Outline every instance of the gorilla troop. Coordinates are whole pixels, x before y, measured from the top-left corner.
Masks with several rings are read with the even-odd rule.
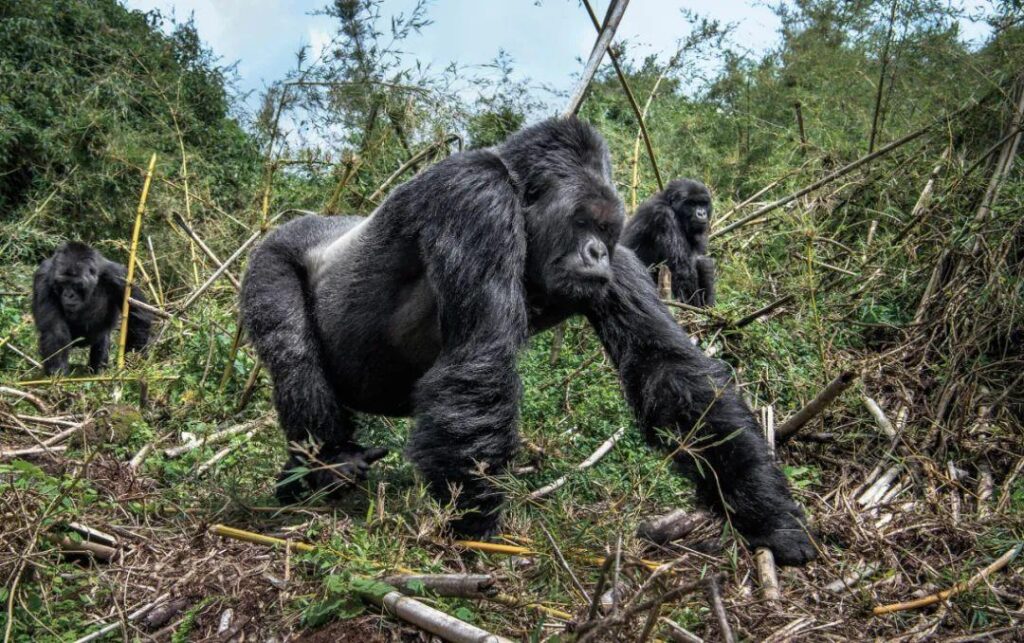
[[[288,473],[301,464],[302,447],[294,450],[277,486],[280,499],[291,502],[309,488],[328,491],[341,477],[360,478],[384,450],[360,446],[353,439],[353,412],[416,417],[407,452],[440,502],[454,502],[461,515],[450,527],[464,536],[485,537],[497,531],[503,494],[490,478],[505,472],[519,445],[517,426],[522,385],[516,371],[517,354],[530,336],[579,313],[587,317],[618,370],[625,393],[649,442],[670,451],[695,480],[702,500],[726,513],[752,546],[770,546],[780,564],[802,564],[816,556],[800,508],[793,500],[784,477],[773,462],[755,419],[729,381],[725,368],[696,349],[660,301],[645,269],[630,250],[616,245],[623,225],[623,207],[611,181],[609,153],[599,133],[576,119],[555,119],[524,129],[497,148],[454,154],[398,188],[368,218],[305,216],[274,230],[252,255],[242,292],[243,323],[274,380],[274,399],[284,433],[293,445],[310,437],[318,443],[318,462],[302,480]],[[699,467],[681,445],[691,430],[698,436]]]
[[[643,264],[650,267],[664,263],[672,275],[672,295],[681,302],[700,307],[712,307],[715,300],[715,268],[713,259],[707,256],[708,227],[712,211],[711,194],[703,183],[689,179],[678,179],[669,182],[665,189],[642,203],[625,228],[621,244],[632,249]],[[652,274],[657,280],[656,268]]]
[[[89,365],[94,372],[106,367],[109,355],[110,331],[119,325],[127,270],[123,265],[110,261],[90,246],[77,242],[67,242],[58,248],[54,255],[41,263],[34,274],[32,310],[39,336],[39,348],[45,371],[48,375],[56,373],[65,374],[69,371],[69,351],[73,346],[88,345],[90,349]],[[152,320],[148,312],[131,305],[129,315],[126,349],[141,350],[147,344]],[[139,290],[133,288],[132,297],[144,303],[145,299]]]

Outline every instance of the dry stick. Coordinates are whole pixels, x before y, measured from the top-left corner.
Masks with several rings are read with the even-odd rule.
[[[181,313],[188,309],[194,301],[200,297],[219,277],[225,273],[232,263],[236,260],[253,244],[262,236],[263,229],[252,234],[218,269],[177,308],[179,313]]]
[[[875,400],[865,395],[863,401],[869,412],[872,416],[876,424],[885,435],[891,439],[895,439],[897,435],[896,431],[884,412]]]
[[[474,626],[404,595],[390,586],[377,581],[366,579],[355,579],[352,587],[361,597],[382,607],[394,616],[453,643],[512,643],[509,640]]]
[[[5,386],[0,386],[0,394],[6,394],[15,396],[28,402],[33,406],[41,413],[48,414],[52,414],[50,407],[41,399],[35,395],[21,390]]]
[[[645,124],[645,116],[651,100],[663,75],[660,76],[642,112],[624,74],[620,66],[617,56],[611,47],[609,38],[609,45],[606,49],[624,92],[637,120],[640,134],[643,139],[655,176],[659,191],[664,189],[664,184],[657,163],[650,136]],[[588,0],[582,0],[595,29],[601,34],[601,26]],[[621,10],[625,11],[625,5]],[[623,1],[623,5],[628,3]]]
[[[155,167],[157,156],[155,152],[151,157],[145,178],[143,188],[137,210],[133,229],[126,276],[121,314],[122,315],[119,335],[117,365],[118,369],[124,368],[131,293],[140,231],[144,211]]]
[[[208,258],[212,260],[217,267],[221,267],[222,263],[215,253],[210,249],[179,213],[175,212],[173,216],[175,222],[186,234],[203,252]],[[237,291],[240,290],[240,283],[236,277],[228,271],[226,276],[233,285]]]
[[[783,444],[823,411],[837,398],[857,380],[857,374],[852,371],[844,371],[833,380],[805,406],[775,429],[775,436],[776,444]]]
[[[710,602],[718,622],[722,639],[724,643],[735,643],[735,638],[729,623],[728,616],[721,598],[717,576],[712,575],[708,579],[706,584]]]
[[[852,162],[821,179],[784,197],[766,205],[743,217],[722,229],[713,231],[709,238],[714,238],[725,234],[743,226],[752,221],[846,175],[860,167],[922,136],[933,128],[935,124],[930,124],[893,142],[857,160]]]
[[[153,601],[145,605],[129,614],[126,619],[127,622],[135,622],[142,618],[153,609],[162,603],[170,597],[170,593],[165,593]],[[73,643],[87,643],[99,639],[116,630],[122,626],[122,622],[118,621],[107,625],[96,631],[77,640]]]
[[[15,346],[14,344],[7,342],[4,346],[9,350],[28,362],[36,368],[41,369],[43,368],[42,364]]]
[[[1024,74],[1018,77],[1016,85],[1019,97],[1009,129],[1017,131],[1016,135],[1005,143],[984,196],[975,216],[975,223],[980,223],[987,219],[993,205],[997,199],[1006,178],[1010,173],[1022,136],[1024,132],[1019,131],[1024,120]],[[973,252],[977,252],[980,247],[981,238],[980,234],[975,241]]]
[[[460,139],[459,135],[449,135],[441,141],[430,144],[418,153],[409,159],[390,175],[366,200],[371,202],[375,202],[391,184],[412,167],[431,154]]]
[[[611,0],[604,22],[576,88],[562,116],[573,116],[577,114],[581,106],[587,90],[612,40],[627,7],[629,0]]]
[[[621,427],[609,438],[603,443],[585,460],[578,465],[575,470],[577,472],[583,471],[595,464],[611,450],[619,439],[624,435],[626,428]],[[528,500],[537,500],[555,491],[566,484],[569,478],[568,474],[557,479],[551,483],[532,492],[527,497]]]
[[[179,376],[174,375],[142,376],[135,376],[129,377],[122,374],[114,374],[116,375],[100,376],[66,377],[55,377],[44,379],[18,381],[18,384],[22,386],[42,386],[58,384],[72,384],[106,382],[128,382],[139,381],[144,377],[146,381],[150,382],[155,381],[173,381],[179,379]]]
[[[539,525],[551,545],[557,561],[569,575],[575,587],[585,599],[587,603],[591,603],[591,598],[584,587],[575,574],[562,554],[555,540],[548,530],[543,525]]]
[[[660,621],[668,627],[668,630],[664,633],[674,641],[678,643],[704,643],[703,639],[682,627],[673,621],[665,617],[661,617]]]
[[[252,429],[245,433],[242,440],[234,444],[229,445],[221,449],[197,468],[195,475],[196,478],[202,477],[207,471],[238,447],[246,443],[255,433],[257,429]]]
[[[1024,543],[1019,543],[1005,553],[999,558],[966,581],[957,584],[946,590],[911,601],[880,606],[876,606],[872,611],[875,616],[879,616],[896,612],[920,608],[944,601],[953,596],[971,590],[992,574],[1006,567],[1020,552]]]
[[[58,453],[66,450],[67,446],[58,446],[48,447],[42,446],[40,447],[34,447],[6,450],[0,450],[0,459],[15,458],[15,457],[41,455]]]
[[[182,455],[197,448],[220,441],[241,433],[259,428],[259,425],[268,421],[268,417],[263,417],[245,422],[214,433],[201,439],[197,440],[178,446],[164,449],[164,456],[168,458],[174,458]]]
[[[686,536],[710,519],[710,515],[704,511],[698,511],[691,513],[683,509],[677,509],[667,514],[653,518],[640,524],[637,529],[637,536],[654,544],[663,545]]]
[[[853,572],[825,586],[825,590],[832,593],[840,593],[851,587],[862,579],[875,573],[881,567],[880,563],[872,562],[864,565]]]
[[[488,574],[403,574],[381,578],[381,582],[394,587],[403,593],[421,595],[425,590],[437,596],[472,599],[492,596],[497,592],[494,588],[495,580],[493,576]]]
[[[82,555],[88,555],[100,561],[109,562],[115,558],[118,553],[116,549],[103,544],[86,541],[75,542],[66,536],[61,537],[55,536],[47,536],[46,539],[58,547],[63,554]]]
[[[755,552],[755,561],[761,588],[761,594],[763,599],[770,603],[775,603],[782,599],[774,557],[771,550],[765,547],[758,547]]]

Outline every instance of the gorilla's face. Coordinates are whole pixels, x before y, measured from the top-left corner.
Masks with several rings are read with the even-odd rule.
[[[550,298],[577,303],[589,301],[601,296],[612,279],[611,259],[624,224],[623,206],[617,195],[610,187],[602,183],[575,184],[563,179],[557,188],[550,190],[527,208],[526,224],[528,237],[527,254],[527,277],[532,286],[538,287]]]
[[[687,236],[692,237],[705,233],[708,228],[712,212],[711,197],[710,192],[704,184],[697,181],[684,179],[671,181],[666,188],[666,197],[669,206],[673,211],[682,229]]]
[[[94,293],[98,280],[98,269],[96,259],[91,255],[81,255],[68,251],[56,254],[53,271],[53,286],[60,300],[61,306],[67,314],[74,315],[87,306]]]

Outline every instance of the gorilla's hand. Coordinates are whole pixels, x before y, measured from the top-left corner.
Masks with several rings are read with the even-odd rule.
[[[772,551],[775,562],[782,566],[801,566],[817,558],[817,551],[809,531],[803,521],[788,515],[785,520],[780,521],[780,525],[771,530],[758,535],[746,536],[751,548],[766,547]]]

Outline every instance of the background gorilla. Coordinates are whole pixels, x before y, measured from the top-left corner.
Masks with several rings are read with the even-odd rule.
[[[126,266],[110,261],[90,246],[76,242],[67,242],[58,248],[53,256],[43,261],[34,274],[32,311],[39,334],[39,347],[46,374],[67,373],[69,352],[72,346],[86,345],[90,347],[89,366],[95,371],[105,367],[109,356],[110,331],[119,325],[126,275]],[[147,344],[152,319],[149,313],[131,305],[126,344],[127,350],[141,350]],[[133,287],[132,297],[146,303],[140,290]]]
[[[625,393],[649,442],[671,450],[677,462],[686,465],[690,458],[678,442],[696,427],[701,467],[689,467],[703,501],[725,512],[751,544],[769,546],[781,564],[802,564],[816,555],[782,474],[772,461],[758,426],[720,366],[695,348],[660,301],[644,269],[630,250],[615,246],[623,223],[622,204],[612,185],[609,154],[597,131],[575,119],[555,119],[521,130],[500,147],[456,154],[396,189],[369,218],[306,216],[273,231],[253,254],[242,289],[243,323],[274,379],[274,399],[285,435],[293,444],[311,437],[319,446],[318,461],[334,464],[343,476],[360,477],[383,450],[365,448],[353,441],[353,412],[417,417],[407,452],[441,502],[451,501],[453,485],[462,488],[454,501],[463,514],[452,526],[458,534],[480,537],[496,532],[503,495],[487,477],[504,473],[519,444],[517,428],[521,388],[515,358],[529,336],[578,313],[587,316],[619,371]],[[320,490],[338,482],[334,471],[315,465],[302,481],[287,472],[302,461],[295,447],[277,488],[283,501],[296,498],[306,485]]]
[[[669,182],[665,189],[643,202],[626,226],[621,244],[632,249],[644,265],[653,267],[664,262],[671,272],[673,296],[681,302],[701,307],[713,307],[715,299],[715,268],[713,259],[707,256],[708,226],[712,212],[711,195],[704,183],[689,179],[678,179]],[[657,267],[651,272],[657,284]]]

